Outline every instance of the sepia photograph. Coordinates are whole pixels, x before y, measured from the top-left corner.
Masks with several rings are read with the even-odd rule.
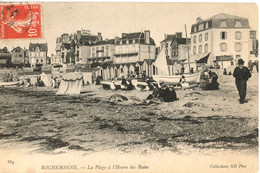
[[[0,172],[9,173],[143,173],[200,173],[259,172],[259,145],[258,118],[259,112],[258,41],[259,37],[258,24],[258,7],[256,3],[226,2],[115,2],[0,2]]]

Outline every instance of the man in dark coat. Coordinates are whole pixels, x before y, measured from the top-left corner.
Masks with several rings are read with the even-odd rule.
[[[240,100],[239,99],[240,104],[241,104],[245,103],[246,91],[247,84],[247,80],[251,77],[251,74],[248,68],[244,66],[244,61],[241,59],[238,60],[238,65],[234,70],[233,75],[236,79],[235,81],[238,92],[239,92]]]

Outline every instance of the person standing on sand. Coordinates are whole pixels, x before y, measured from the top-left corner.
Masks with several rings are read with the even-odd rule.
[[[241,104],[245,103],[246,91],[247,84],[247,80],[251,77],[251,74],[248,68],[244,66],[244,61],[241,59],[239,59],[238,62],[238,66],[234,69],[233,76],[234,76],[236,80],[235,81],[237,89],[239,93],[240,98],[239,103]]]

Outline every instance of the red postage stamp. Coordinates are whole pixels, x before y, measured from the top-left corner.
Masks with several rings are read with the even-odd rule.
[[[0,39],[9,39],[30,38],[40,38],[42,37],[41,24],[41,4],[3,4],[5,5],[0,5],[0,11],[1,9],[0,18]]]

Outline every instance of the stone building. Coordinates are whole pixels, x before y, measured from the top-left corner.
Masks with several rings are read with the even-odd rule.
[[[213,66],[217,66],[221,68],[226,68],[236,63],[238,59],[242,58],[247,63],[250,56],[250,30],[249,22],[247,18],[221,13],[209,18],[204,20],[198,17],[196,23],[191,26],[191,60],[192,66],[197,69],[204,64]]]
[[[16,65],[23,65],[28,63],[28,60],[27,59],[25,50],[23,49],[19,46],[15,47],[17,48],[13,48],[13,50],[11,52],[11,62]]]
[[[29,62],[32,68],[33,67],[34,67],[38,65],[45,65],[47,61],[47,54],[48,50],[47,43],[30,43],[29,46]]]

